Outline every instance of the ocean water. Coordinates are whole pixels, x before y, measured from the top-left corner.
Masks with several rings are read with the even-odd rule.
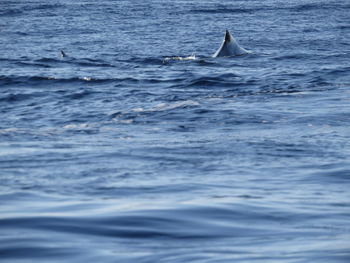
[[[177,262],[245,262],[297,263],[302,262],[350,262],[350,2],[346,0],[245,1],[193,0],[122,0],[118,1],[58,0],[47,1],[1,0],[0,6],[0,262]],[[248,55],[230,58],[210,58],[221,44],[226,28],[230,30],[242,47],[253,52]],[[61,58],[60,50],[67,54]]]

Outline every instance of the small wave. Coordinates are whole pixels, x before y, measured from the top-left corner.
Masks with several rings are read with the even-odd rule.
[[[96,67],[115,67],[115,66],[102,60],[92,59],[87,58],[83,59],[77,60],[74,62],[81,66]]]
[[[112,64],[104,62],[106,61],[91,59],[85,58],[81,59],[71,58],[64,59],[48,58],[43,58],[33,61],[36,62],[42,63],[57,64],[71,64],[79,66],[88,67],[116,67]]]
[[[193,9],[189,11],[192,13],[201,13],[218,14],[237,13],[249,13],[253,11],[254,10],[249,9],[239,8],[217,8],[213,9]]]
[[[5,137],[14,139],[16,141],[21,140],[28,137],[36,138],[41,137],[39,138],[50,137],[56,132],[54,130],[49,128],[43,129],[22,128],[20,128],[12,127],[10,128],[0,129],[0,136],[5,136]]]
[[[190,80],[189,83],[185,86],[190,87],[201,87],[206,86],[204,87],[215,86],[230,86],[234,85],[234,83],[241,79],[240,76],[237,75],[233,73],[228,73],[230,74],[223,74],[211,77],[201,77]]]
[[[196,60],[196,58],[195,54],[190,55],[192,56],[183,57],[179,56],[167,57],[164,58],[163,62],[166,62],[164,63],[171,61],[183,61]]]
[[[130,63],[130,62],[139,64],[144,65],[161,65],[163,64],[163,60],[159,58],[132,58],[132,59],[124,61],[122,60],[118,60],[120,61]]]
[[[0,16],[14,16],[24,14],[27,12],[31,11],[40,10],[49,10],[63,7],[63,5],[57,4],[41,4],[39,5],[30,5],[24,6],[20,8],[14,8],[10,9],[2,8],[2,10],[0,10]],[[6,5],[6,3],[11,4],[15,4],[10,1],[7,1],[3,2],[2,0],[2,4],[4,8]]]
[[[149,112],[153,112],[166,111],[173,110],[179,108],[186,108],[198,106],[201,105],[197,102],[192,100],[187,100],[185,101],[181,101],[173,103],[160,103],[153,107],[148,109],[140,108],[135,108],[130,111],[133,112],[138,113]],[[117,114],[120,114],[120,112],[117,112]]]
[[[9,229],[37,229],[43,231],[49,231],[79,235],[79,234],[95,236],[129,239],[152,239],[156,238],[175,239],[196,239],[203,238],[208,239],[245,237],[282,232],[283,229],[276,227],[282,222],[286,222],[291,221],[290,214],[284,211],[277,214],[273,209],[257,207],[252,207],[247,205],[245,206],[232,208],[223,206],[212,207],[208,206],[189,206],[170,209],[125,211],[114,214],[99,214],[98,216],[86,217],[78,216],[40,215],[21,217],[9,217],[0,219],[0,225]],[[256,222],[257,219],[260,224],[264,224],[265,228],[249,226],[246,221],[252,221]]]
[[[281,60],[289,60],[304,59],[310,57],[312,57],[312,54],[300,53],[296,54],[283,54],[279,56],[271,58],[274,60],[280,61]]]
[[[211,62],[207,60],[203,59],[198,59],[195,61],[198,65],[203,66],[212,66],[216,67],[217,65],[217,63]]]
[[[332,76],[337,75],[335,76],[340,75],[344,75],[348,76],[350,71],[350,67],[348,66],[344,66],[346,67],[332,68],[327,68],[322,70],[328,75]]]
[[[68,124],[62,127],[65,129],[72,130],[81,130],[90,129],[91,127],[92,126],[86,123],[82,123],[80,124]]]
[[[335,163],[337,164],[327,165],[323,165],[319,168],[322,168],[322,171],[318,171],[312,175],[319,177],[320,176],[321,176],[330,181],[337,181],[340,183],[346,183],[350,181],[350,168],[349,164],[345,163]]]
[[[3,97],[0,97],[0,101],[5,102],[16,102],[25,100],[30,98],[34,96],[34,94],[10,94]]]
[[[115,67],[114,65],[105,63],[99,63],[83,62],[77,62],[74,64],[80,65],[78,66],[93,67]]]
[[[312,2],[314,3],[299,4],[292,6],[285,6],[287,7],[282,6],[277,8],[276,7],[272,7],[269,9],[274,10],[278,9],[283,10],[287,10],[301,12],[307,11],[322,10],[346,9],[350,9],[350,5],[346,3],[345,4],[338,1],[339,2],[333,1],[335,2],[326,3]]]
[[[64,7],[64,5],[60,4],[40,4],[38,5],[28,5],[24,7],[25,12],[26,11],[39,10],[48,10],[60,8]]]
[[[25,133],[26,131],[25,129],[15,128],[7,128],[5,129],[0,129],[0,134],[6,135],[16,133]]]
[[[298,11],[307,11],[317,9],[324,8],[322,4],[321,6],[319,3],[306,3],[308,4],[303,4],[288,8],[291,10]]]
[[[0,61],[9,62],[18,62],[21,60],[16,59],[6,58],[0,58]]]
[[[1,10],[0,11],[0,17],[11,16],[11,17],[14,16],[23,14],[23,11],[19,9],[3,9]]]
[[[61,60],[60,60],[52,58],[47,58],[43,57],[45,58],[41,58],[37,60],[34,61],[39,62],[46,62],[50,63],[51,62],[56,62],[54,63],[59,62],[63,61]]]
[[[79,92],[67,95],[66,96],[67,98],[75,100],[84,98],[85,97],[94,93],[95,92],[87,91],[82,91],[84,92]]]
[[[183,82],[186,78],[163,78],[165,79],[159,78],[136,78],[132,77],[116,78],[96,78],[87,76],[83,77],[62,78],[51,76],[6,76],[2,75],[4,76],[0,76],[0,85],[5,85],[28,84],[44,84],[44,85],[48,83],[52,84],[79,83],[93,83],[95,84],[110,83],[112,82],[118,84],[128,84],[139,83],[139,82],[152,84],[157,83],[174,83]],[[131,90],[130,93],[136,93],[140,90]]]
[[[198,106],[201,105],[197,102],[192,100],[185,100],[187,101],[183,101],[172,103],[162,103],[157,105],[149,110],[150,111],[166,111],[175,109],[180,108],[186,108]]]
[[[306,3],[308,4],[303,4],[288,8],[291,9],[289,10],[301,12],[304,11],[309,11],[321,9],[324,9],[329,7],[329,5],[319,4],[321,3]]]
[[[282,6],[278,7],[274,5],[270,6],[258,6],[255,8],[239,8],[241,7],[235,8],[226,7],[210,8],[200,8],[192,9],[188,12],[198,14],[204,13],[209,14],[223,14],[246,13],[261,12],[268,11],[285,10],[301,12],[317,10],[331,10],[337,8],[345,9],[349,9],[350,5],[346,4],[338,3],[333,3],[324,4],[316,3],[311,3],[303,4],[292,6]]]
[[[135,120],[140,117],[144,117],[149,115],[153,115],[157,113],[171,112],[174,110],[185,109],[192,108],[200,106],[200,103],[192,100],[187,100],[183,101],[179,101],[172,103],[162,103],[158,104],[153,107],[149,108],[134,108],[130,110],[125,112],[121,111],[119,111],[109,114],[108,118],[112,120],[127,124],[135,123]]]
[[[15,63],[20,66],[36,67],[51,68],[51,66],[46,64],[41,63],[29,62],[22,62],[20,61]]]
[[[56,83],[72,83],[76,82],[85,83],[102,83],[114,81],[123,81],[126,79],[100,79],[89,77],[80,77],[64,78],[60,78],[45,76],[0,76],[0,84],[4,85],[23,84],[33,83],[37,84]]]
[[[350,25],[343,24],[345,25],[341,25],[337,26],[337,28],[342,30],[346,29],[350,29]]]

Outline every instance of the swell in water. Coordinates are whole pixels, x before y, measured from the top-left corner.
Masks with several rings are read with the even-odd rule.
[[[53,3],[6,1],[0,13],[3,28],[0,61],[0,204],[0,258],[7,262],[317,262],[349,262],[349,256],[349,127],[349,50],[348,3],[344,1],[286,1],[283,6],[272,1],[259,2],[253,1],[165,1],[105,1],[97,3],[65,0]],[[252,50],[251,54],[230,59],[210,57],[220,45],[225,29],[229,29],[242,47]],[[68,57],[61,57],[61,49]]]

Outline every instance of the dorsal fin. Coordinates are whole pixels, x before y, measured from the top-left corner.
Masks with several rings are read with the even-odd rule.
[[[63,50],[61,50],[60,53],[61,53],[61,57],[66,57],[67,56]]]
[[[223,41],[228,42],[232,41],[231,40],[231,35],[229,31],[227,30],[226,29],[225,36],[225,40]]]
[[[232,36],[228,30],[226,30],[224,39],[220,47],[213,56],[214,57],[225,57],[236,56],[245,54],[250,53],[250,52],[239,46],[235,39]]]

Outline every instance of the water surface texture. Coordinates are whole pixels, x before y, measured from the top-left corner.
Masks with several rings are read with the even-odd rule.
[[[193,0],[91,1],[83,0],[41,1],[1,0],[0,6],[0,262],[122,262],[212,263],[225,262],[318,263],[350,262],[350,2],[346,0],[245,1]],[[226,29],[230,30],[241,46],[253,53],[233,58],[210,58],[220,45]],[[60,50],[67,54],[61,58]]]

